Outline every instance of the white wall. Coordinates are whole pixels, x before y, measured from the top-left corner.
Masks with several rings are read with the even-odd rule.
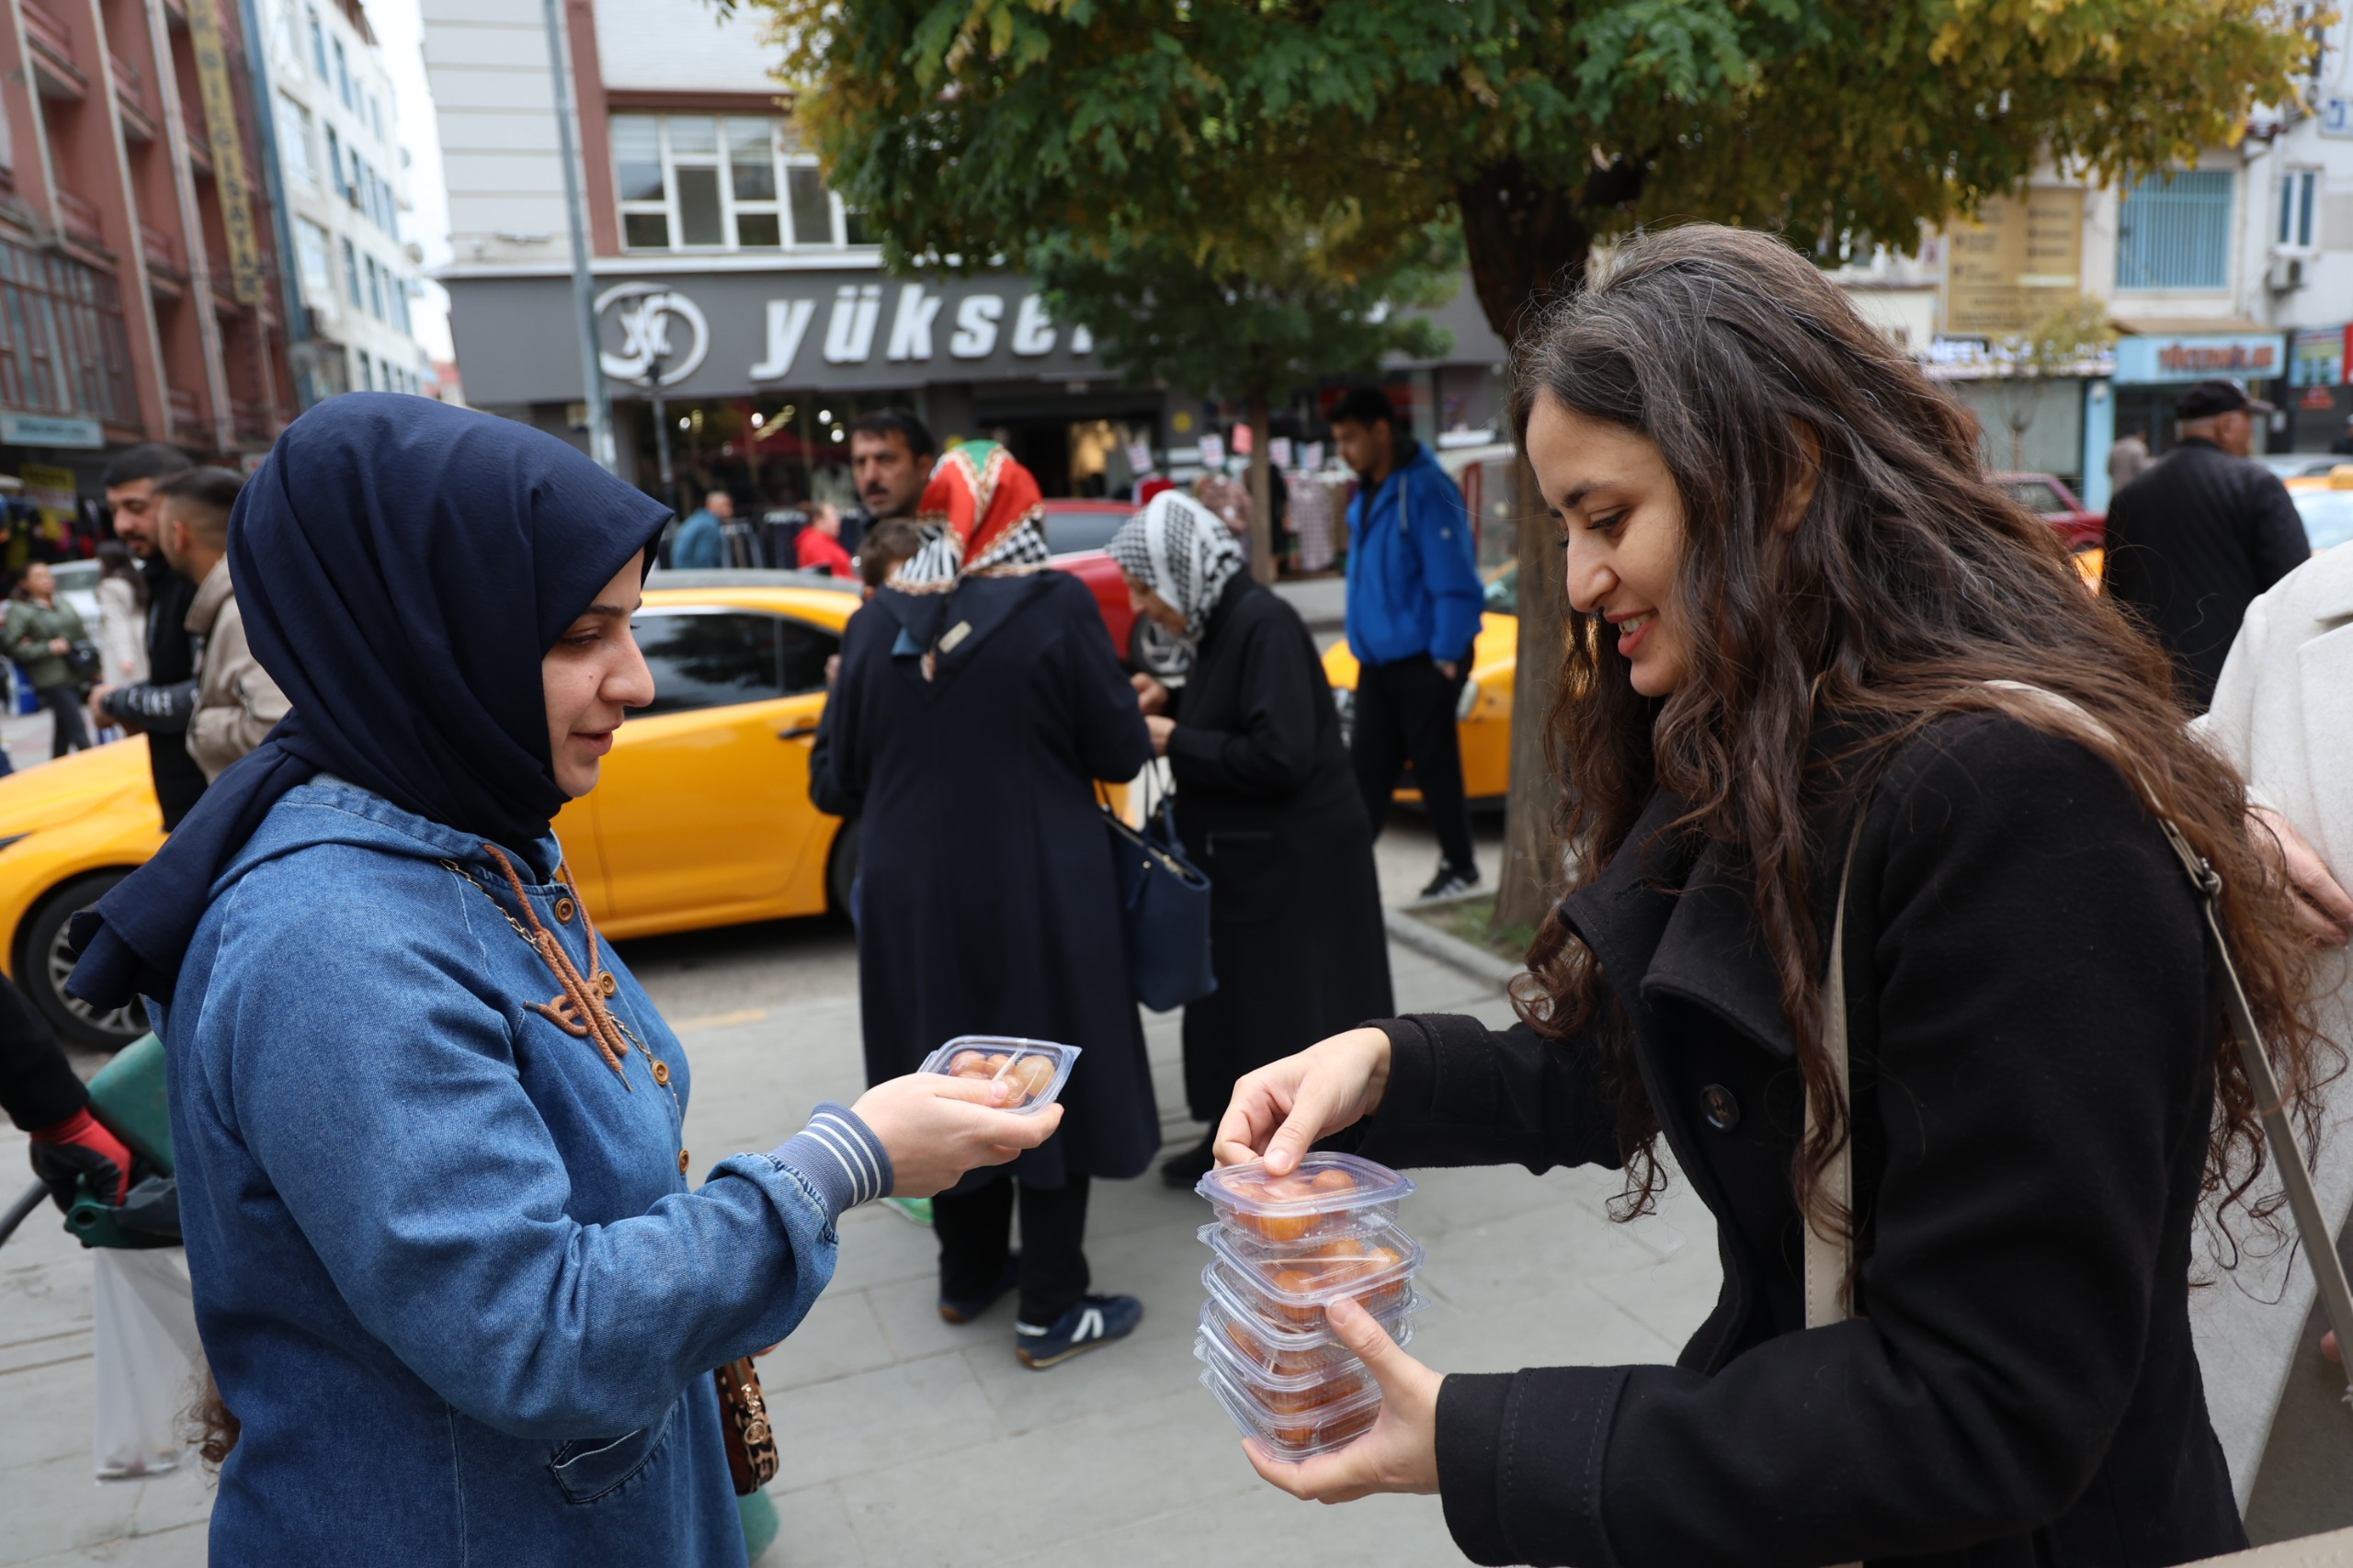
[[[768,74],[782,59],[782,48],[767,40],[768,13],[756,6],[741,2],[723,13],[708,0],[594,0],[600,72],[608,88],[715,92],[778,92],[780,85]]]
[[[543,10],[540,0],[421,0],[424,59],[436,113],[448,210],[449,256],[458,265],[500,264],[569,267],[571,259]]]

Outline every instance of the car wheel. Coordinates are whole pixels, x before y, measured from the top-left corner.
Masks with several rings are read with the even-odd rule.
[[[1169,686],[1181,683],[1192,661],[1192,652],[1174,635],[1146,617],[1138,616],[1131,626],[1129,652],[1130,665]]]
[[[67,994],[63,987],[75,962],[67,948],[69,920],[74,914],[93,904],[131,872],[127,869],[87,874],[55,890],[38,906],[23,928],[17,957],[17,977],[20,985],[64,1042],[110,1051],[120,1049],[148,1031],[149,1026],[143,1005],[135,998],[123,1007],[105,1011]]]
[[[835,835],[829,852],[826,872],[826,888],[830,911],[847,919],[853,919],[851,897],[858,869],[860,818],[853,817],[846,820]]]

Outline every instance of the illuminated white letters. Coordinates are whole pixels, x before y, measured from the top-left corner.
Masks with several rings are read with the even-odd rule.
[[[909,283],[902,286],[889,340],[886,358],[892,361],[927,360],[933,357],[932,327],[945,301],[941,296],[928,293],[921,284]]]
[[[957,313],[957,329],[950,339],[949,349],[952,357],[968,359],[987,358],[995,348],[1004,311],[1003,298],[994,293],[976,293],[962,300]]]
[[[1017,356],[1036,357],[1049,353],[1054,346],[1056,334],[1040,295],[1033,293],[1024,296],[1019,306],[1011,342],[1012,350]]]
[[[833,364],[862,363],[870,358],[880,313],[881,288],[878,283],[862,286],[846,285],[839,288],[830,313],[823,356]]]
[[[767,302],[767,358],[750,369],[749,377],[756,381],[782,380],[789,375],[815,310],[814,301],[804,300],[773,300]]]

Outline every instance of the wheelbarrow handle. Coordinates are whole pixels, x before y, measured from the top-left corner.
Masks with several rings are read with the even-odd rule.
[[[48,1195],[46,1184],[37,1182],[0,1215],[0,1244],[4,1244],[29,1214],[38,1208]]]

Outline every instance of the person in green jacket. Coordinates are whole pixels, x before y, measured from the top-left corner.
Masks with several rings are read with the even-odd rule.
[[[53,574],[46,563],[36,562],[28,566],[6,608],[6,632],[8,652],[23,667],[40,701],[54,716],[51,759],[91,745],[82,711],[82,688],[66,658],[74,643],[89,636],[76,609],[57,597]]]

